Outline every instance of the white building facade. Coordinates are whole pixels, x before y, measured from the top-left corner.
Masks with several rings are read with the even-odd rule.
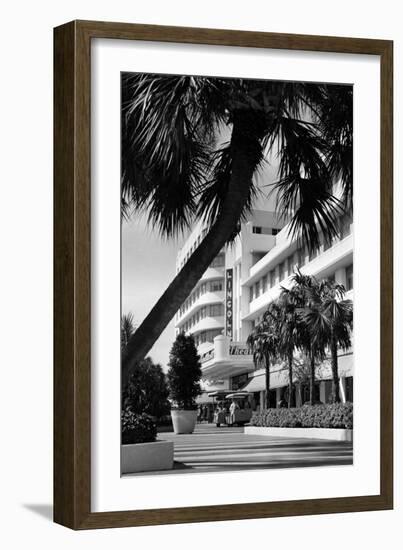
[[[296,268],[319,279],[330,278],[346,287],[346,298],[353,299],[353,227],[349,216],[340,217],[340,237],[329,243],[322,242],[318,251],[312,254],[288,236],[288,226],[282,227],[273,211],[255,210],[241,227],[241,231],[233,244],[224,248],[206,271],[176,316],[176,329],[193,335],[201,358],[205,393],[217,389],[246,390],[253,393],[252,406],[256,409],[264,408],[265,401],[265,378],[263,369],[256,370],[245,341],[255,325],[259,323],[269,303],[278,297],[282,286],[288,286]],[[343,401],[353,401],[353,352],[350,350],[339,354],[340,393]],[[271,403],[277,403],[286,395],[288,383],[288,369],[280,363],[271,367]],[[308,386],[305,373],[307,369],[303,357],[295,357],[295,401],[298,406],[309,399]],[[327,359],[317,370],[316,398],[324,403],[329,401],[331,389],[331,374],[330,363]],[[177,269],[181,268],[205,234],[205,230],[201,224],[196,227],[178,254]]]

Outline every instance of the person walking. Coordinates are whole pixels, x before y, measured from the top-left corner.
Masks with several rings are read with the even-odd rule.
[[[230,425],[231,425],[235,424],[236,416],[236,410],[239,410],[239,406],[235,399],[233,399],[231,404],[230,407]]]

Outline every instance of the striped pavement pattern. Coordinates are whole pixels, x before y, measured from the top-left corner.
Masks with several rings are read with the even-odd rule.
[[[264,468],[280,468],[343,465],[351,465],[353,461],[353,452],[352,443],[310,439],[247,435],[243,433],[243,428],[215,427],[215,425],[199,424],[193,434],[186,434],[176,435],[172,433],[160,433],[158,439],[174,441],[174,456],[175,464],[173,472],[179,473],[179,469],[190,472],[195,471],[236,470]]]

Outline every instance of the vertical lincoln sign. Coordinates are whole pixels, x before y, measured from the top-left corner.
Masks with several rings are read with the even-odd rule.
[[[233,327],[233,269],[226,269],[226,287],[225,310],[225,334],[232,339]]]

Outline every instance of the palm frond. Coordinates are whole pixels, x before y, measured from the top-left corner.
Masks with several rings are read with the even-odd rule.
[[[233,155],[230,144],[227,143],[213,154],[211,163],[209,168],[210,176],[205,186],[200,193],[197,210],[197,216],[201,218],[211,227],[219,217],[228,192],[228,188],[232,172]],[[258,187],[251,181],[244,184],[248,186],[249,192],[240,218],[238,227],[234,228],[234,232],[231,236],[228,242],[232,242],[240,230],[240,223],[245,220],[247,215],[251,211],[258,192]],[[263,160],[260,157],[259,161]]]
[[[203,101],[207,101],[205,89],[209,84],[204,78],[176,76],[135,74],[127,73],[122,76],[122,192],[127,202],[131,204],[135,210],[148,210],[149,222],[158,227],[163,235],[171,236],[189,226],[196,212],[196,197],[205,183],[211,150],[210,144],[214,126],[222,115],[220,107],[209,111],[209,120],[204,108],[203,114],[198,106],[198,100],[201,94]]]

